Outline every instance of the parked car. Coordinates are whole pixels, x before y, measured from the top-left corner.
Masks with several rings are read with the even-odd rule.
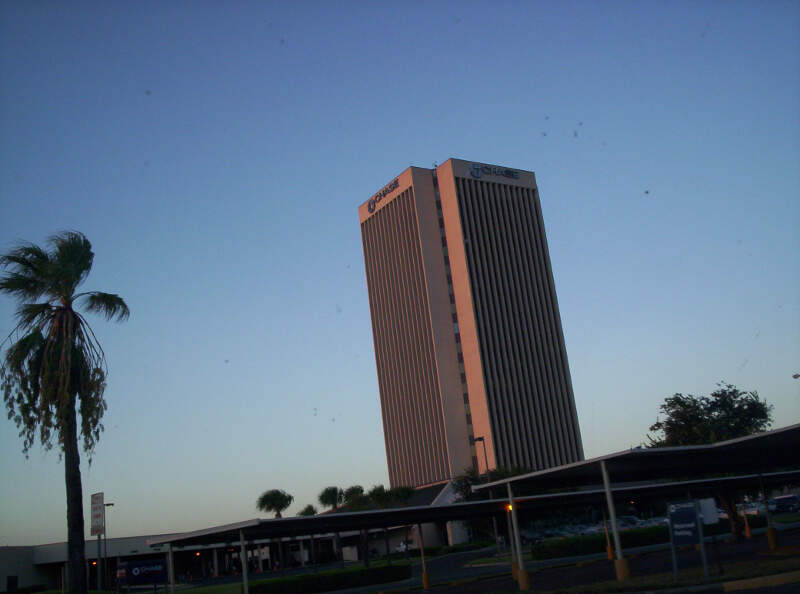
[[[622,516],[617,516],[617,524],[619,529],[622,530],[630,529],[639,527],[643,523],[638,517],[630,515],[626,515]]]
[[[769,505],[770,511],[774,511],[776,513],[780,513],[795,512],[800,510],[800,499],[797,495],[792,494],[788,495],[780,496],[770,500]]]
[[[522,545],[534,544],[540,540],[539,535],[536,531],[524,529],[520,529],[520,538]]]

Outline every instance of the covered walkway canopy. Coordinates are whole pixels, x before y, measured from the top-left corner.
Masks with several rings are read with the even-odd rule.
[[[546,470],[524,474],[472,487],[476,493],[488,489],[492,499],[451,504],[323,514],[317,516],[251,520],[152,539],[150,545],[168,545],[170,552],[176,547],[239,543],[244,556],[246,542],[340,532],[479,518],[504,513],[507,505],[511,504],[513,558],[518,558],[518,567],[523,567],[516,507],[545,511],[585,503],[595,503],[605,495],[616,545],[618,564],[623,562],[613,503],[614,495],[641,493],[684,497],[688,491],[700,492],[722,487],[734,490],[784,484],[800,481],[800,424],[751,436],[708,445],[646,449],[637,448]],[[248,590],[246,570],[243,574],[245,594]]]
[[[800,423],[791,426],[740,438],[704,445],[656,448],[637,448],[551,469],[528,473],[472,487],[473,491],[505,489],[510,503],[514,501],[514,492],[534,493],[556,489],[584,487],[602,482],[616,554],[615,565],[618,579],[623,580],[629,576],[629,570],[623,552],[616,520],[614,493],[634,488],[666,495],[674,493],[676,485],[683,490],[684,497],[697,488],[723,485],[729,489],[756,488],[765,496],[765,486],[770,483],[785,483],[797,480],[800,457]],[[517,567],[524,568],[515,507],[512,511],[514,537],[512,543],[512,558],[517,558]],[[769,546],[775,546],[775,533],[767,511]],[[520,588],[526,589],[527,573],[520,568]]]
[[[636,448],[550,469],[524,474],[473,487],[474,491],[501,487],[505,489],[507,484],[526,491],[544,491],[559,488],[574,488],[603,483],[602,469],[604,465],[610,478],[615,484],[633,482],[700,479],[718,475],[742,474],[749,475],[765,474],[781,470],[796,469],[800,464],[800,423],[787,427],[749,436],[706,445],[654,448]]]

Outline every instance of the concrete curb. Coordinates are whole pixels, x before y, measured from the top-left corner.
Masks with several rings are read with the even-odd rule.
[[[768,576],[764,576],[721,583],[725,592],[779,586],[793,583],[800,582],[800,570]]]

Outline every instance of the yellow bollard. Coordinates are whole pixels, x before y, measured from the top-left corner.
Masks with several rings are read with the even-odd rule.
[[[530,591],[530,577],[526,569],[520,569],[518,573],[519,578],[518,582],[520,591]]]
[[[623,558],[624,559],[615,559],[615,570],[616,576],[618,581],[627,581],[630,577],[630,570],[628,560]]]
[[[422,581],[423,589],[426,590],[430,588],[429,577],[427,571],[423,571],[422,576]]]
[[[769,547],[770,550],[774,550],[778,547],[776,530],[773,526],[769,526],[766,531],[767,538]]]
[[[752,538],[752,534],[748,519],[748,515],[745,511],[744,515],[745,529],[745,535],[746,539],[750,539]]]

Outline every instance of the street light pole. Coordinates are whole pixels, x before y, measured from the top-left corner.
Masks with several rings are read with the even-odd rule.
[[[107,549],[107,531],[106,508],[115,506],[113,502],[104,503],[103,512],[103,532],[104,548],[102,564],[103,571],[105,580],[105,574],[108,570],[108,565],[107,558],[108,560]]]

